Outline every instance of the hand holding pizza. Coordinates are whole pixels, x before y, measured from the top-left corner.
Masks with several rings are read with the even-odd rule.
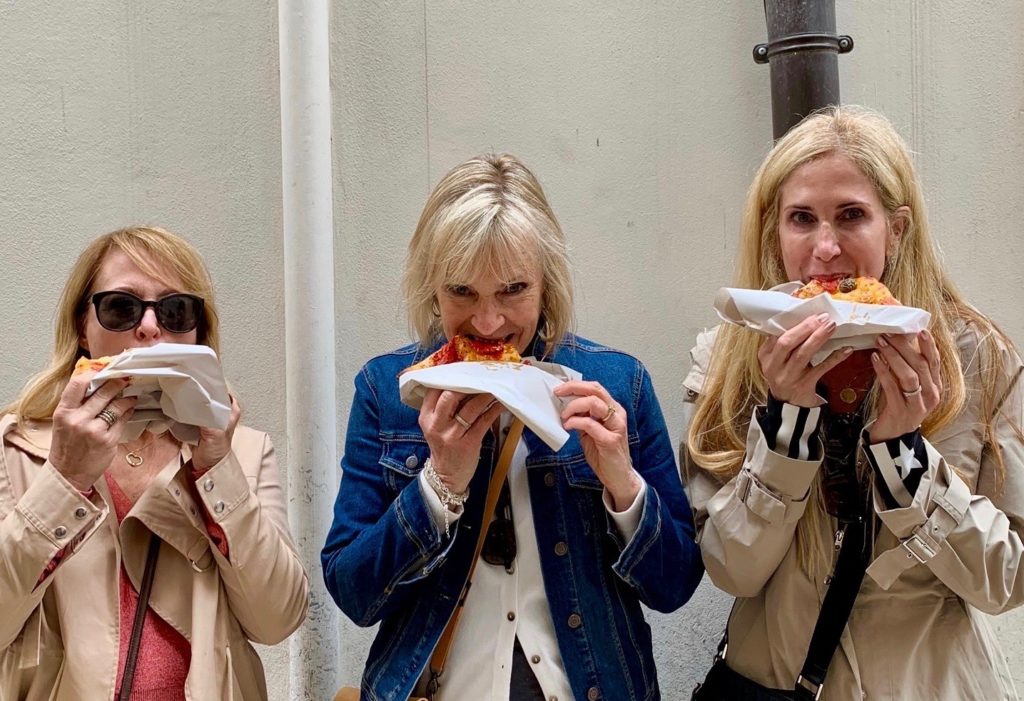
[[[599,382],[569,381],[555,388],[554,394],[559,397],[573,397],[562,411],[561,416],[565,430],[578,430],[582,448],[588,463],[609,493],[616,511],[624,511],[632,504],[640,490],[643,481],[632,466],[628,445],[626,409],[612,398],[609,392]]]
[[[109,379],[87,398],[84,394],[97,371],[87,368],[75,373],[63,391],[52,416],[53,428],[49,461],[75,488],[85,492],[95,483],[111,464],[126,424],[133,413],[137,397],[117,397],[129,384],[129,378]]]
[[[191,456],[194,469],[205,472],[218,464],[227,454],[230,450],[234,431],[240,419],[240,408],[234,396],[229,394],[231,402],[231,411],[228,426],[223,430],[201,427],[199,443]]]
[[[828,314],[821,314],[804,320],[778,337],[770,337],[759,347],[758,354],[761,370],[768,383],[769,390],[775,398],[796,406],[813,407],[823,403],[816,390],[819,380],[829,371],[850,356],[851,348],[844,348],[836,350],[817,366],[811,366],[811,359],[833,335],[837,324],[829,318]]]
[[[882,391],[882,404],[878,417],[868,430],[871,442],[877,443],[904,435],[919,428],[923,420],[939,403],[943,387],[940,372],[940,360],[935,342],[928,330],[915,334],[879,336],[876,343],[877,351],[872,356],[873,363]]]
[[[456,494],[463,494],[467,489],[478,465],[483,437],[502,413],[503,407],[489,394],[469,395],[449,390],[428,389],[419,416],[419,424],[430,449],[430,459],[437,476],[449,490]]]

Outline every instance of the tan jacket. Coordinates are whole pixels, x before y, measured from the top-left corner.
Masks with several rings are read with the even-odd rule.
[[[105,480],[99,480],[91,500],[83,497],[47,462],[51,425],[37,424],[27,438],[16,432],[12,415],[0,419],[0,631],[0,699],[71,701],[112,699],[118,670],[119,638],[118,580],[122,561],[135,587],[140,586],[150,532],[163,539],[149,605],[190,641],[192,651],[185,696],[194,701],[246,701],[268,698],[261,663],[249,640],[272,645],[286,638],[304,620],[308,599],[308,581],[289,535],[274,451],[267,434],[240,426],[235,431],[232,451],[196,484],[203,506],[196,505],[186,484],[189,449],[156,476],[119,527]],[[229,560],[210,542],[199,509],[204,507],[227,535]],[[37,580],[56,553],[70,545],[57,569],[37,587]]]
[[[1007,421],[999,422],[997,435],[1007,468],[1002,490],[996,490],[993,458],[983,450],[979,379],[974,358],[976,335],[964,330],[958,340],[968,383],[968,404],[960,418],[930,440],[930,463],[910,507],[887,510],[875,492],[876,534],[873,559],[828,674],[821,698],[827,701],[856,699],[912,701],[1017,699],[1007,665],[989,625],[979,611],[996,614],[1024,603],[1024,568],[1021,563],[1024,508],[1024,446]],[[694,512],[704,563],[716,586],[739,598],[729,621],[728,666],[768,687],[791,689],[801,669],[826,588],[823,573],[810,579],[797,563],[794,536],[818,462],[789,459],[768,449],[758,421],[751,420],[745,462],[740,474],[724,485],[690,465],[687,489]],[[687,421],[701,390],[714,339],[714,330],[701,334],[692,353],[693,367],[684,382],[687,393]],[[1021,359],[1007,350],[1004,356],[1012,384],[1002,410],[1018,428],[1024,415],[1024,381],[1020,381]]]

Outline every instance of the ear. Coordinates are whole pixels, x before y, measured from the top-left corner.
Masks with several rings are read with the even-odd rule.
[[[903,205],[896,209],[890,218],[888,249],[892,251],[899,245],[905,232],[911,221],[911,210],[909,206]]]

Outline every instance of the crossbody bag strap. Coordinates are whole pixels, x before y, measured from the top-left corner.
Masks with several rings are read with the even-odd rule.
[[[863,581],[871,550],[869,522],[871,515],[867,493],[862,487],[856,474],[861,432],[864,424],[864,404],[854,412],[826,414],[829,424],[826,430],[824,463],[822,467],[822,481],[828,493],[826,501],[839,522],[835,542],[838,555],[811,639],[805,661],[795,684],[794,692],[796,699],[818,699],[832,659],[838,646]]]
[[[469,571],[457,605],[432,655],[430,662],[430,681],[428,687],[428,698],[437,690],[437,682],[444,669],[458,623],[462,613],[473,575],[484,545],[487,530],[493,515],[514,454],[520,440],[524,426],[520,419],[513,418],[495,470],[490,481],[486,498],[481,525]]]
[[[131,696],[146,611],[147,611],[156,566],[160,548],[160,539],[155,535],[151,535],[149,543],[143,578],[140,585],[140,589],[124,671],[118,701],[127,701]]]

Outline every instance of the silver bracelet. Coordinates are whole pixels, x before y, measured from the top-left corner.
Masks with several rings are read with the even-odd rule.
[[[425,478],[440,499],[444,508],[444,524],[446,537],[450,537],[450,514],[452,505],[461,509],[468,497],[468,491],[460,493],[452,492],[441,479],[434,468],[432,459],[428,456],[423,470]]]

